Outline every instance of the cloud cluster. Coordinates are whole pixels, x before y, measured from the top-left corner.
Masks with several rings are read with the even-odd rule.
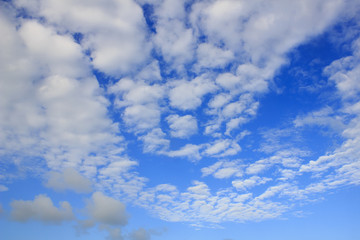
[[[334,150],[309,160],[309,151],[296,145],[293,137],[285,144],[278,144],[277,136],[287,132],[274,130],[267,136],[273,140],[256,148],[253,142],[245,144],[244,137],[250,134],[245,125],[257,117],[263,96],[272,89],[274,75],[289,61],[287,54],[299,45],[324,32],[347,13],[348,6],[358,6],[350,0],[256,1],[219,0],[199,1],[110,0],[103,3],[94,1],[16,0],[1,3],[0,26],[2,53],[0,57],[0,155],[4,160],[0,164],[12,164],[19,168],[26,165],[41,172],[50,169],[45,186],[58,190],[72,190],[78,193],[89,193],[94,188],[109,192],[118,197],[142,206],[168,221],[209,222],[259,220],[278,217],[290,208],[294,199],[306,199],[317,193],[348,184],[360,184],[359,168],[360,120],[359,88],[360,64],[360,39],[352,39],[352,54],[332,62],[323,72],[337,90],[337,96],[341,101],[340,107],[325,106],[319,110],[297,116],[289,128],[288,135],[309,126],[320,125],[340,134],[344,142]],[[131,158],[129,148],[135,146],[138,154],[155,154],[173,158],[185,158],[197,163],[203,158],[209,159],[201,168],[202,178],[181,192],[176,186],[166,183],[151,187],[145,184],[151,180],[139,174],[136,168],[142,163]],[[128,217],[122,202],[97,192],[89,199],[86,209],[89,219],[79,222],[79,230],[97,225],[107,231],[111,239],[123,239],[120,227],[127,224]],[[46,195],[39,195],[32,201],[15,200],[11,203],[13,219],[19,221],[35,220],[58,223],[75,218],[68,202],[61,203],[58,209]],[[151,233],[140,228],[128,236],[134,240],[149,240]],[[205,182],[210,176],[216,181],[228,181],[229,187],[216,190]],[[237,155],[244,150],[262,153],[246,159],[239,159]],[[299,182],[306,173],[311,173],[315,180],[303,187]],[[8,189],[0,185],[0,192]]]

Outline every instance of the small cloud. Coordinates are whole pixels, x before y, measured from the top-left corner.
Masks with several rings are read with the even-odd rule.
[[[255,176],[251,176],[253,177],[243,180],[238,180],[232,181],[232,184],[236,189],[241,190],[245,190],[251,188],[255,186],[261,185],[267,183],[267,182],[273,180],[270,178]]]
[[[197,133],[198,129],[196,118],[190,115],[181,116],[177,115],[171,115],[166,118],[167,122],[168,121],[171,132],[170,132],[172,137],[183,138],[187,138],[196,133]]]
[[[201,169],[203,177],[204,176],[213,175],[213,177],[220,179],[229,178],[233,176],[241,177],[243,175],[242,166],[241,166],[239,161],[219,161],[214,164],[208,167],[205,167]]]
[[[202,147],[198,145],[188,144],[178,150],[170,151],[167,154],[168,156],[173,157],[187,157],[192,161],[196,161],[201,159],[201,155],[199,153],[199,149]]]
[[[0,192],[8,191],[8,187],[4,186],[5,185],[0,185]]]
[[[77,193],[88,193],[92,191],[92,186],[91,181],[80,174],[75,170],[71,168],[66,168],[62,173],[56,172],[51,172],[49,173],[47,182],[45,184],[46,187],[51,188],[57,191],[71,190],[76,192]]]
[[[19,222],[26,222],[30,220],[35,220],[43,222],[49,224],[59,224],[64,221],[72,220],[74,217],[71,206],[68,202],[64,201],[65,202],[60,202],[60,208],[55,207],[51,199],[45,195],[37,195],[33,201],[15,200],[10,203],[11,207],[12,207],[11,216],[12,219]]]
[[[133,240],[149,240],[151,239],[151,235],[149,231],[148,231],[143,228],[139,228],[139,229],[133,231],[130,235],[130,239]]]

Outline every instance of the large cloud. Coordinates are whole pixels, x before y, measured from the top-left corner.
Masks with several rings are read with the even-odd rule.
[[[69,30],[73,33],[80,33],[84,36],[81,40],[83,47],[90,50],[93,66],[106,73],[114,76],[118,76],[126,72],[132,71],[133,66],[142,62],[147,59],[150,48],[146,40],[146,25],[142,10],[133,0],[115,1],[107,1],[105,4],[94,1],[89,2],[87,1],[66,1],[38,0],[30,2],[19,0],[14,2],[20,7],[25,7],[32,14],[44,17],[49,21],[61,28]]]
[[[236,156],[241,150],[255,146],[238,143],[251,132],[241,129],[256,117],[263,95],[270,91],[275,74],[288,61],[287,54],[298,45],[323,32],[335,22],[353,2],[340,0],[268,1],[261,0],[251,1],[219,0],[201,1],[113,1],[99,2],[95,1],[17,0],[12,3],[2,3],[0,18],[1,47],[0,66],[1,73],[0,104],[0,155],[20,168],[27,164],[30,169],[52,169],[47,185],[56,189],[70,189],[80,192],[90,192],[89,183],[78,172],[94,181],[95,187],[142,206],[168,221],[209,222],[259,220],[277,217],[289,209],[290,204],[282,204],[273,199],[284,197],[288,199],[305,198],[312,194],[347,184],[359,184],[359,98],[359,40],[353,42],[352,55],[335,61],[324,71],[337,89],[343,105],[338,109],[331,110],[327,108],[296,118],[293,128],[297,129],[325,121],[327,125],[338,131],[345,140],[337,149],[306,163],[307,152],[295,146],[294,140],[282,145],[274,141],[260,147],[259,152],[265,156],[249,160],[238,160]],[[128,145],[134,144],[145,152],[171,157],[186,157],[195,163],[205,156],[208,160],[201,168],[204,181],[194,181],[191,186],[180,192],[174,185],[158,185],[153,188],[145,187],[147,179],[139,175],[135,168],[142,164],[129,157],[121,131],[129,138]],[[87,208],[91,221],[101,223],[114,239],[123,237],[119,227],[128,223],[125,208],[121,202],[97,192],[89,200]],[[22,221],[31,219],[58,222],[72,218],[71,207],[63,202],[62,210],[55,207],[48,197],[40,195],[33,201],[13,201],[13,218]],[[307,171],[317,176],[323,174],[324,179],[301,188],[296,183]],[[228,179],[229,187],[217,191],[204,182],[210,175],[218,179]],[[131,238],[148,239],[150,234],[140,228]],[[153,12],[144,13],[139,3],[150,5]],[[187,140],[196,133],[205,134],[192,143]],[[39,214],[39,203],[47,205],[47,213]],[[27,13],[16,18],[16,11],[21,8]],[[259,195],[249,191],[260,186]],[[339,115],[345,115],[349,121],[345,123]],[[146,20],[152,22],[152,26],[146,26]],[[101,77],[97,80],[93,71]]]
[[[14,200],[10,204],[12,208],[11,214],[11,218],[16,221],[25,222],[31,220],[35,220],[50,224],[58,224],[64,221],[73,220],[74,216],[72,212],[72,209],[69,203],[65,201],[60,203],[60,208],[55,207],[51,199],[45,195],[37,195],[33,201]]]

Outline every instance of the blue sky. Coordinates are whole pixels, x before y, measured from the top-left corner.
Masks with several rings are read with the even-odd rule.
[[[360,3],[354,0],[253,1],[227,0],[188,1],[184,0],[112,0],[100,1],[15,0],[0,2],[0,185],[0,238],[5,240],[34,239],[186,240],[299,239],[355,240],[360,238],[360,187]]]

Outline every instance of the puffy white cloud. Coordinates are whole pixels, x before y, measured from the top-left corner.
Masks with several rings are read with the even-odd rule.
[[[147,131],[155,127],[159,124],[161,115],[161,110],[158,102],[161,100],[164,95],[164,87],[157,85],[149,85],[142,81],[137,82],[131,79],[127,78],[123,78],[115,84],[110,86],[108,92],[116,95],[115,106],[121,109],[125,106],[122,116],[123,120],[130,129],[128,129],[137,133],[142,133]]]
[[[83,56],[81,47],[79,44],[75,43],[72,37],[68,35],[59,35],[56,30],[49,27],[45,27],[36,21],[32,20],[33,21],[25,21],[22,25],[18,32],[20,37],[22,38],[27,49],[30,55],[43,65],[44,65],[44,71],[49,70],[53,75],[60,74],[69,77],[75,77],[87,75],[90,69],[86,60]],[[52,63],[47,65],[50,61]],[[46,69],[47,66],[50,69]]]
[[[199,44],[196,52],[197,56],[197,64],[195,65],[195,69],[198,68],[198,69],[205,68],[221,68],[226,66],[230,61],[234,59],[234,55],[231,51],[227,50],[224,50],[211,44],[207,43],[201,43],[203,44]]]
[[[159,3],[154,4],[154,15],[157,19],[156,29],[156,33],[154,37],[154,42],[155,46],[161,53],[164,58],[172,67],[180,72],[184,71],[184,65],[193,59],[196,40],[192,29],[187,27],[184,21],[185,21],[186,17],[184,1],[166,0]]]
[[[30,2],[20,0],[14,2],[20,7],[24,7],[33,14],[41,17],[45,17],[50,23],[71,31],[73,33],[79,33],[84,34],[81,43],[85,49],[89,49],[92,59],[92,64],[98,69],[108,74],[115,76],[121,75],[122,73],[132,71],[132,67],[147,60],[150,49],[149,43],[146,41],[147,37],[146,25],[141,7],[132,0],[118,1],[109,1],[105,4],[100,4],[95,2],[79,1],[75,3],[71,1],[63,1],[60,3],[56,1],[41,0]]]
[[[200,106],[202,102],[202,97],[206,94],[215,91],[217,87],[215,85],[211,79],[206,74],[198,77],[190,81],[177,81],[173,84],[176,85],[171,89],[169,93],[170,105],[181,110],[193,110]]]
[[[207,146],[203,153],[205,154],[203,155],[213,156],[217,156],[221,157],[235,155],[239,152],[241,151],[241,147],[235,141],[228,139],[219,139],[221,140],[217,140],[210,144],[205,145]]]
[[[145,135],[141,137],[142,142],[143,140],[144,148],[144,152],[157,152],[161,153],[168,149],[169,148],[170,140],[166,139],[166,136],[164,132],[159,128],[155,128]]]
[[[197,125],[197,119],[190,115],[181,116],[177,115],[170,115],[165,119],[168,121],[171,132],[170,132],[172,137],[183,138],[188,138],[192,135],[197,133],[198,128]]]
[[[74,216],[72,212],[72,209],[69,203],[65,201],[60,203],[60,208],[55,207],[51,199],[45,195],[37,195],[33,201],[13,200],[10,204],[12,208],[11,213],[11,218],[16,221],[25,222],[31,220],[35,220],[43,222],[49,224],[58,224],[64,221],[73,220]]]
[[[160,117],[161,113],[157,106],[151,105],[133,105],[126,108],[123,116],[124,120],[127,125],[131,129],[136,132],[141,132],[152,129],[158,125],[160,121]]]
[[[47,181],[45,184],[46,187],[52,188],[58,191],[68,190],[72,190],[78,193],[88,193],[92,191],[92,185],[91,181],[80,174],[75,170],[71,168],[67,168],[62,172],[61,173],[57,172],[49,172]]]
[[[59,170],[68,167],[80,167],[85,170],[93,168],[107,161],[105,156],[116,149],[121,152],[121,137],[117,136],[118,131],[117,126],[108,118],[107,109],[109,103],[103,96],[96,79],[91,76],[90,67],[87,60],[83,57],[82,48],[68,35],[33,20],[24,20],[16,26],[17,21],[12,18],[11,11],[1,16],[2,32],[9,37],[1,41],[1,48],[6,49],[6,54],[1,55],[1,71],[4,77],[0,80],[2,85],[0,105],[1,111],[0,122],[2,149],[1,154],[20,154],[18,160],[20,165],[33,158],[45,159],[50,169]],[[95,161],[90,155],[96,152],[99,161]],[[91,169],[91,174],[95,173]]]

